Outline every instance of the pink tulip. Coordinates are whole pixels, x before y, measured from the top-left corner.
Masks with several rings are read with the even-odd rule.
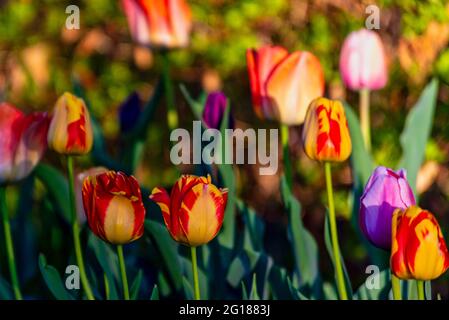
[[[383,88],[386,84],[388,75],[386,65],[384,48],[381,40],[378,34],[371,30],[361,29],[361,30],[350,33],[343,45],[340,56],[340,72],[344,83],[349,89],[356,90],[366,89],[375,90]]]
[[[138,44],[159,48],[173,48],[184,47],[188,45],[190,32],[192,25],[191,13],[187,3],[183,0],[122,0],[122,4],[127,18],[132,37]]]
[[[49,119],[46,113],[34,113],[27,115],[8,103],[0,103],[0,184],[15,182],[24,178],[33,170],[40,160],[47,146],[47,134],[49,123]]]

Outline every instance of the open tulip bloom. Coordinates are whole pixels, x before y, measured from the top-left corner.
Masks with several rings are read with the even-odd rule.
[[[194,278],[195,292],[195,298],[200,299],[197,269],[196,262],[196,247],[210,242],[217,234],[222,226],[227,199],[227,189],[220,189],[211,183],[210,176],[204,177],[200,177],[189,175],[183,175],[178,180],[173,187],[170,196],[164,188],[154,188],[150,198],[158,204],[161,209],[166,227],[174,240],[192,248],[192,262]]]

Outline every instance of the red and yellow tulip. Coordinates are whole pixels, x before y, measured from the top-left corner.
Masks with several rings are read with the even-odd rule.
[[[153,200],[158,204],[161,209],[164,221],[169,232],[174,240],[186,245],[194,247],[207,243],[215,237],[222,226],[227,199],[227,189],[220,189],[211,183],[211,177],[200,177],[189,175],[184,175],[174,184],[170,196],[164,188],[154,188],[150,197]]]
[[[449,267],[449,253],[439,225],[436,219],[431,213],[416,206],[412,206],[404,210],[398,209],[394,212],[392,220],[392,236],[391,267],[392,271],[398,278],[405,279],[430,280],[435,279],[442,275]]]
[[[344,109],[341,102],[331,100],[324,98],[317,98],[311,102],[307,113],[302,136],[305,152],[309,158],[319,161],[326,162],[340,162],[344,161],[350,156],[352,148],[351,140],[345,113]]]
[[[127,18],[132,37],[139,44],[153,47],[166,48],[175,48],[188,46],[189,41],[189,37],[192,25],[192,19],[190,10],[185,0],[122,0],[122,4]]]
[[[15,182],[24,178],[33,170],[40,160],[47,146],[46,138],[49,124],[49,119],[46,113],[34,113],[26,115],[21,111],[10,104],[6,103],[0,103],[0,184],[6,183]]]
[[[257,115],[263,119],[272,119],[288,125],[298,125],[304,122],[307,108],[312,100],[324,94],[324,74],[320,62],[312,53],[304,51],[299,51],[289,54],[287,50],[278,46],[266,46],[257,50],[253,49],[247,49],[247,63],[254,110]]]
[[[87,177],[84,181],[82,190],[83,204],[89,226],[93,233],[105,241],[114,244],[125,244],[133,241],[141,237],[143,233],[143,226],[145,215],[145,209],[143,205],[140,188],[136,179],[121,172],[110,171]]]
[[[91,149],[93,144],[93,132],[90,118],[88,110],[83,100],[69,93],[64,93],[57,101],[53,112],[47,139],[49,148],[61,154],[74,155],[79,155],[88,153]]]

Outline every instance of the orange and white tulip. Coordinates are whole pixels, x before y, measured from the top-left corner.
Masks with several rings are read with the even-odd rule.
[[[227,199],[227,189],[220,189],[211,183],[211,177],[200,177],[189,175],[183,175],[177,181],[173,187],[170,196],[164,188],[154,188],[150,197],[154,201],[158,204],[161,209],[164,221],[169,232],[174,240],[188,246],[194,247],[208,243],[216,236],[222,226]]]
[[[122,0],[122,4],[127,18],[132,37],[138,43],[142,45],[166,49],[169,48],[178,48],[188,46],[192,22],[191,11],[185,0]]]
[[[276,120],[283,124],[292,125],[298,125],[303,123],[309,105],[312,100],[323,95],[324,91],[324,74],[320,62],[312,53],[305,51],[299,51],[289,54],[287,50],[278,46],[266,46],[257,50],[253,49],[247,49],[247,62],[253,105],[255,112],[260,118]]]
[[[125,244],[138,239],[143,235],[143,227],[145,215],[145,209],[143,204],[139,185],[136,179],[121,172],[109,171],[101,174],[89,176],[84,180],[82,191],[83,203],[89,227],[95,235],[108,242],[114,244]]]
[[[433,214],[416,206],[412,206],[404,210],[398,209],[394,212],[392,220],[392,247],[390,264],[393,274],[401,279],[431,280],[440,277],[449,267],[449,253],[439,225]]]
[[[57,101],[52,116],[47,138],[49,148],[61,154],[72,155],[79,155],[89,153],[93,144],[93,132],[89,112],[83,100],[72,94],[65,92]]]
[[[350,156],[352,149],[352,145],[345,112],[341,102],[331,100],[324,98],[317,98],[311,102],[307,113],[302,136],[305,152],[309,158],[322,162],[341,162],[346,160]]]

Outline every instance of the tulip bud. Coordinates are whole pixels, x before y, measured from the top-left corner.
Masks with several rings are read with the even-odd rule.
[[[349,88],[353,90],[367,89],[374,90],[383,88],[386,84],[388,75],[386,65],[384,48],[381,40],[376,32],[369,30],[363,29],[349,34],[343,45],[340,56],[340,71],[344,84]]]
[[[154,201],[158,204],[161,209],[166,226],[170,234],[174,240],[188,246],[195,247],[209,242],[215,237],[222,226],[227,199],[227,189],[219,189],[211,183],[211,177],[198,177],[190,175],[183,175],[175,184],[172,189],[170,197],[165,189],[161,188],[154,188],[150,197]]]
[[[397,209],[393,212],[392,225],[392,234],[391,269],[394,275],[401,279],[431,280],[439,277],[449,268],[449,253],[439,225],[436,219],[431,213],[416,206],[411,206],[405,210]]]
[[[325,162],[340,162],[344,161],[350,156],[352,148],[351,140],[344,109],[341,102],[331,100],[324,98],[318,98],[312,101],[308,109],[302,135],[304,150],[308,157],[314,160]]]
[[[208,95],[203,113],[203,120],[207,127],[220,130],[223,117],[224,117],[228,104],[227,97],[221,92],[213,92]],[[229,114],[229,127],[232,128],[234,127],[234,120],[231,114]]]
[[[185,0],[122,0],[122,4],[127,18],[131,34],[135,41],[142,45],[160,48],[173,48],[186,47],[189,42],[189,37],[192,25],[191,12]]]
[[[47,147],[47,143],[46,138],[48,129],[49,121],[46,113],[34,113],[26,115],[13,106],[7,103],[0,103],[0,184],[15,182],[27,177],[41,159],[43,154]]]
[[[126,133],[132,130],[135,126],[138,121],[140,116],[142,112],[140,104],[140,100],[138,94],[134,91],[122,104],[119,108],[119,112],[120,130],[122,133]]]
[[[47,138],[49,147],[50,148],[61,154],[74,155],[79,155],[88,153],[91,149],[93,144],[93,132],[89,113],[83,100],[69,93],[64,93],[57,101],[54,109]]]
[[[309,105],[312,100],[323,95],[324,91],[324,74],[320,62],[311,52],[299,51],[289,54],[283,47],[273,47],[267,46],[257,50],[251,49],[247,49],[247,61],[253,104],[256,114],[263,119],[273,119],[288,125],[298,125],[303,123]]]
[[[391,230],[392,217],[394,210],[398,208],[405,209],[416,203],[413,192],[406,179],[406,171],[402,169],[397,172],[385,167],[377,167],[369,179],[366,185],[362,196],[360,200],[359,224],[362,231],[369,241],[377,247],[387,250],[391,250]]]
[[[82,190],[83,203],[89,227],[95,235],[108,242],[114,244],[125,244],[140,238],[143,234],[143,227],[145,215],[145,209],[143,205],[140,188],[136,179],[121,172],[110,171],[85,178]]]

